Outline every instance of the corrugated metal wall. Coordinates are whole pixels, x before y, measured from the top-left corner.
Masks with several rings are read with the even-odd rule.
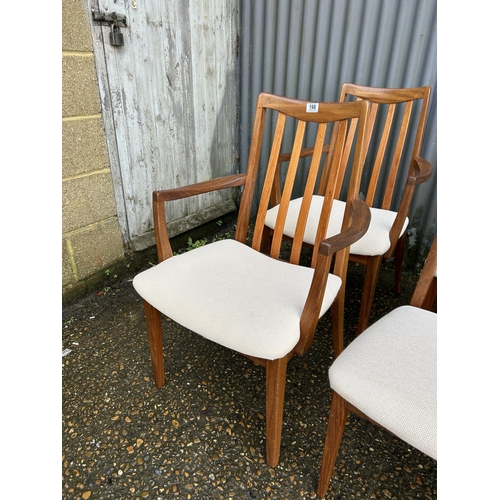
[[[406,264],[420,263],[428,249],[436,232],[437,214],[436,196],[437,146],[436,80],[437,64],[436,44],[437,0],[246,0],[240,2],[240,35],[239,54],[240,76],[240,141],[241,167],[244,172],[249,149],[255,105],[259,93],[265,91],[296,98],[318,101],[334,101],[338,99],[342,83],[347,82],[383,87],[410,87],[428,85],[432,87],[431,105],[421,154],[434,165],[435,171],[431,180],[418,187],[411,210],[409,229],[416,235],[408,238]],[[402,184],[397,188],[402,192]]]

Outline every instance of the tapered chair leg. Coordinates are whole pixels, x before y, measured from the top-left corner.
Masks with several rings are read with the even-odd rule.
[[[361,303],[359,316],[356,335],[360,334],[367,328],[372,305],[382,260],[382,256],[377,256],[368,258],[366,269]]]
[[[405,243],[406,239],[406,234],[403,235],[397,242],[395,250],[395,274],[394,289],[395,293],[399,295],[401,292],[401,284],[403,264]]]
[[[154,381],[157,387],[162,387],[165,382],[164,366],[163,347],[162,335],[161,316],[160,312],[146,301],[144,301],[146,320],[152,363]]]
[[[274,467],[278,464],[280,453],[285,389],[287,364],[287,358],[282,358],[266,362],[266,459],[267,463],[270,467]]]
[[[320,472],[317,493],[320,498],[324,498],[329,486],[343,434],[347,418],[348,412],[345,400],[334,392],[333,394],[326,436],[322,462]]]

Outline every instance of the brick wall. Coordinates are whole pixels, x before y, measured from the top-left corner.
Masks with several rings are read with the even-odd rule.
[[[63,0],[62,19],[62,199],[62,241],[63,271],[62,276],[63,296],[89,290],[92,283],[105,274],[106,268],[125,259],[123,243],[118,223],[108,155],[104,133],[89,22],[84,8],[85,0]]]

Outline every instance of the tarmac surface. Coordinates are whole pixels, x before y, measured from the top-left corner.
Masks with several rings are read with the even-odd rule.
[[[320,320],[313,345],[305,356],[292,358],[288,366],[280,463],[272,469],[265,463],[265,370],[244,357],[209,341],[164,318],[163,329],[166,384],[160,390],[154,386],[142,300],[132,287],[132,274],[100,291],[63,308],[62,341],[62,499],[76,499],[285,499],[315,498],[331,397],[327,373],[333,359],[330,313]],[[437,462],[381,429],[350,414],[326,499],[437,499]],[[408,304],[416,282],[416,275],[403,275],[403,293],[399,297],[392,293],[394,270],[382,265],[371,317],[371,323],[399,305]],[[345,323],[346,346],[354,337],[365,267],[350,263],[347,281]]]

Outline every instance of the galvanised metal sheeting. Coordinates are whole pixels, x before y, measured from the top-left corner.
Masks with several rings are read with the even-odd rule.
[[[337,101],[343,82],[382,87],[412,87],[428,85],[432,87],[431,105],[421,155],[432,163],[435,169],[432,179],[417,188],[410,215],[407,263],[421,263],[435,235],[437,219],[436,191],[437,151],[436,74],[437,70],[436,39],[437,6],[435,0],[245,0],[240,3],[240,42],[239,49],[240,81],[240,135],[241,169],[245,170],[249,150],[255,106],[258,94],[263,91],[311,101]],[[398,179],[397,191],[402,192],[404,179]],[[262,185],[262,179],[258,179],[258,187]]]

